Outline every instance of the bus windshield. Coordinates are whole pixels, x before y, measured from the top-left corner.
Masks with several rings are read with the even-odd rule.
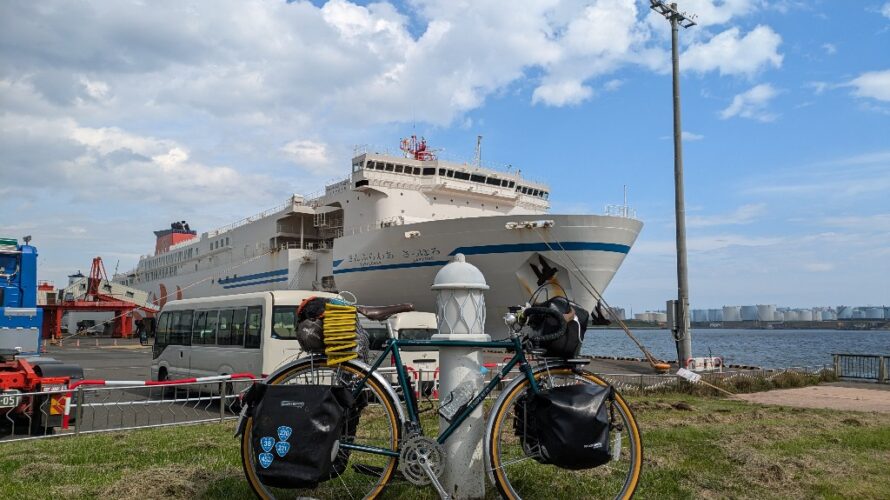
[[[398,332],[398,336],[400,339],[411,340],[430,340],[433,335],[439,332],[435,329],[402,328]]]
[[[297,316],[297,306],[276,306],[273,308],[272,329],[272,337],[279,339],[296,340]]]

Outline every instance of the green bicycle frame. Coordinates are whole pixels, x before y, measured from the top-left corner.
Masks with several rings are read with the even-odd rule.
[[[533,392],[537,393],[539,389],[531,368],[525,357],[521,342],[518,336],[507,340],[482,342],[472,341],[438,340],[412,340],[390,339],[384,350],[377,358],[367,374],[353,388],[353,396],[357,398],[366,383],[370,374],[376,371],[389,354],[393,356],[399,385],[405,395],[405,404],[409,420],[423,431],[413,399],[409,395],[411,388],[408,382],[408,375],[401,361],[400,346],[421,347],[464,347],[505,349],[513,352],[513,356],[501,369],[497,371],[490,382],[467,403],[465,407],[437,437],[437,442],[443,444],[453,433],[485,399],[517,364],[529,383]],[[398,452],[381,448],[349,443],[340,443],[341,448],[389,456],[398,456]]]

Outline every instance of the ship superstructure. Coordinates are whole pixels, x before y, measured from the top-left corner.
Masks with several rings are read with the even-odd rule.
[[[326,186],[323,194],[308,199],[295,194],[282,205],[198,236],[184,221],[173,223],[169,230],[158,231],[155,254],[141,257],[135,270],[115,277],[117,281],[151,292],[159,306],[171,299],[277,289],[304,289],[353,292],[361,303],[377,304],[411,301],[421,310],[434,310],[433,294],[428,290],[437,268],[447,263],[453,254],[462,253],[485,274],[492,289],[487,293],[488,325],[498,335],[503,328],[499,318],[507,306],[524,302],[540,281],[555,280],[582,306],[593,307],[593,298],[578,279],[582,272],[601,294],[634,242],[642,226],[625,207],[609,216],[549,214],[549,187],[523,178],[518,171],[505,172],[474,165],[441,161],[427,149],[424,141],[413,138],[402,143],[405,156],[368,152],[355,155],[349,177]]]

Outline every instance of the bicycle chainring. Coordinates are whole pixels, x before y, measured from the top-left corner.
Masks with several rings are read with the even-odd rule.
[[[423,464],[428,464],[434,475],[439,478],[443,472],[444,452],[441,445],[433,439],[420,435],[415,435],[407,438],[402,442],[399,463],[399,470],[410,483],[420,486],[430,484],[431,480]]]

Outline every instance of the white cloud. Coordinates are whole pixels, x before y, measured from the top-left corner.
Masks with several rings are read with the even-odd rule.
[[[758,203],[756,204],[747,204],[739,207],[731,213],[705,216],[689,216],[686,224],[690,227],[703,227],[729,225],[750,224],[766,213],[766,203]]]
[[[614,79],[607,81],[603,86],[604,91],[615,91],[621,88],[625,84],[624,80],[618,79]]]
[[[683,131],[681,135],[682,140],[689,142],[702,140],[704,137],[704,135],[698,134],[691,132],[687,131]]]
[[[887,2],[881,7],[880,12],[884,17],[890,18],[890,2]]]
[[[775,120],[777,115],[768,111],[767,106],[772,99],[777,96],[779,92],[769,84],[760,84],[743,93],[736,95],[729,107],[725,108],[720,114],[721,118],[726,119],[737,116],[767,122]]]
[[[592,94],[592,88],[582,85],[579,81],[573,80],[541,85],[534,90],[532,102],[536,104],[541,103],[553,106],[561,106],[578,104],[589,98]]]
[[[680,59],[683,67],[694,71],[703,72],[718,70],[721,75],[742,75],[751,76],[769,66],[780,68],[784,57],[777,51],[782,41],[781,37],[768,26],[759,25],[742,37],[739,28],[730,28],[704,43],[696,43],[689,47]]]
[[[863,97],[890,102],[890,69],[881,71],[867,72],[848,82],[846,85],[854,87],[853,94],[858,97]]]
[[[333,163],[327,145],[323,143],[309,140],[294,140],[284,145],[281,149],[288,157],[292,161],[297,165],[317,169],[328,169],[332,167]]]
[[[822,47],[828,55],[833,55],[837,53],[837,48],[834,44],[828,43],[823,43]]]

